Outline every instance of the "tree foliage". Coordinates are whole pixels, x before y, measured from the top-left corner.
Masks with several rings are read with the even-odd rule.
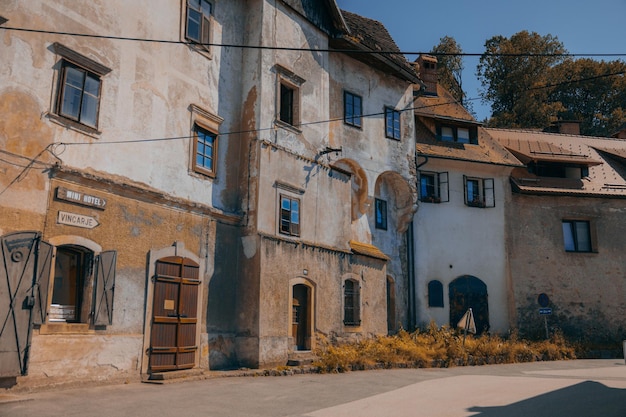
[[[438,78],[439,83],[450,92],[455,99],[462,105],[464,105],[471,113],[473,109],[470,102],[466,101],[466,94],[462,87],[462,73],[464,68],[462,54],[462,49],[453,37],[446,36],[441,38],[439,44],[432,48],[431,54],[437,56]]]
[[[483,101],[491,103],[492,115],[488,123],[494,127],[542,128],[557,120],[581,120],[581,134],[608,136],[623,123],[626,110],[626,64],[621,61],[606,62],[589,59],[571,59],[562,43],[552,35],[541,36],[533,32],[522,31],[508,38],[501,36],[492,37],[485,44],[485,52],[481,57],[476,71],[483,88],[481,94]]]

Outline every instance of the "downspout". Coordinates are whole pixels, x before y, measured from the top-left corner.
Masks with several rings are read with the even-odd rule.
[[[408,287],[408,311],[409,316],[408,321],[408,326],[410,330],[415,330],[417,323],[416,291],[415,261],[414,244],[414,238],[413,221],[411,221],[406,233],[407,245],[408,280],[409,278]],[[429,157],[424,155],[425,160],[421,163],[418,164],[418,154],[415,155],[416,172],[429,161]]]

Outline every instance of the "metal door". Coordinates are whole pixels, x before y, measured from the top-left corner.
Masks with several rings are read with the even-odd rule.
[[[150,372],[154,372],[193,368],[195,365],[196,353],[198,349],[196,338],[197,314],[197,304],[200,285],[199,274],[199,265],[187,258],[174,256],[160,259],[156,262],[156,274],[153,278],[154,282],[153,311],[152,316],[150,358]]]
[[[48,281],[50,266],[52,247],[48,244],[40,240],[40,234],[36,232],[19,232],[4,236],[0,240],[1,250],[0,261],[2,265],[0,269],[0,377],[10,377],[22,375],[26,375],[31,334],[33,321],[41,324],[45,319],[45,312],[47,303]]]

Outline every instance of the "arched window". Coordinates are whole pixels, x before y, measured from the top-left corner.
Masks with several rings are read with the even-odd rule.
[[[344,280],[344,325],[349,326],[359,326],[361,322],[360,315],[360,286],[358,281],[350,279]]]
[[[441,282],[437,280],[433,280],[428,283],[428,303],[429,307],[444,307],[443,294],[443,286]]]

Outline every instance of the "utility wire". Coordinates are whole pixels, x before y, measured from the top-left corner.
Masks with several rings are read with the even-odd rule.
[[[300,52],[316,52],[362,54],[395,55],[422,55],[445,56],[478,57],[486,56],[497,57],[553,57],[557,56],[568,57],[626,57],[626,53],[508,53],[467,53],[463,52],[459,53],[414,51],[384,50],[368,50],[309,48],[291,47],[249,45],[215,43],[203,43],[177,40],[155,39],[132,37],[127,37],[108,35],[100,35],[80,33],[11,27],[0,26],[0,30],[69,36],[113,40],[168,44],[176,44],[196,46],[249,49],[262,50],[295,51]]]

